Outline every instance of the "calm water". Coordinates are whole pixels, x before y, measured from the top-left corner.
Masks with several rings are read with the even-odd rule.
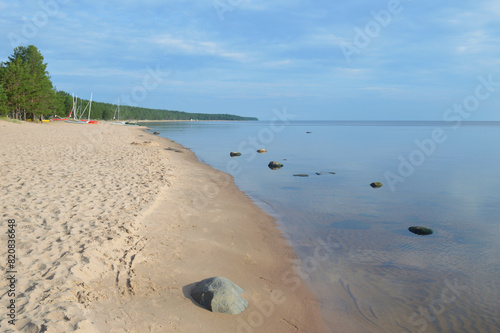
[[[321,299],[324,318],[334,332],[342,332],[350,328],[362,332],[500,332],[500,142],[500,122],[462,124],[456,127],[441,122],[397,122],[261,121],[257,122],[193,122],[147,123],[150,128],[194,151],[200,160],[234,176],[237,185],[265,209],[277,217],[282,228],[301,259],[297,264],[301,278],[309,280]],[[414,224],[434,228],[435,234],[428,236],[415,236],[406,229]],[[266,165],[273,160],[283,162],[284,168],[271,171]],[[368,185],[377,180],[385,185],[377,190]],[[228,157],[230,151],[239,151],[244,155],[234,158]],[[293,275],[283,278],[293,288]],[[256,154],[258,148],[268,149],[266,154]],[[305,173],[309,177],[294,177]]]

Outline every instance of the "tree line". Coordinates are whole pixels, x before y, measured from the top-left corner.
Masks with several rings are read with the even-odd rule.
[[[0,116],[7,116],[11,118],[20,120],[49,118],[58,115],[62,117],[67,116],[73,105],[73,98],[69,93],[57,90],[53,85],[42,55],[34,45],[16,47],[12,55],[8,57],[8,61],[0,63]],[[192,119],[203,120],[258,120],[253,117],[244,117],[227,114],[216,114],[190,113],[179,111],[152,109],[125,105],[120,107],[120,120],[188,120]],[[117,105],[93,101],[90,115],[90,119],[111,120],[117,119]],[[90,101],[78,99],[78,103],[84,106]]]

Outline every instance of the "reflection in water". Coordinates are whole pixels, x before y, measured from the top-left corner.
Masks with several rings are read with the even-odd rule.
[[[300,257],[297,274],[311,283],[321,299],[325,319],[334,332],[500,332],[500,293],[499,289],[500,209],[500,157],[496,150],[500,136],[499,123],[478,123],[456,129],[439,122],[424,123],[406,122],[292,122],[264,140],[259,140],[259,134],[270,125],[263,122],[148,123],[154,131],[193,149],[200,159],[221,170],[232,174],[239,187],[278,216],[281,227]],[[415,142],[427,138],[435,128],[441,128],[448,137],[411,172],[391,188],[386,177],[388,171],[396,175],[402,159],[407,159],[418,147]],[[407,230],[413,224],[434,229],[434,234],[427,236],[414,235]],[[271,171],[267,166],[270,161],[281,161],[285,167]],[[241,151],[244,155],[231,160],[230,151]],[[368,185],[374,182],[383,182],[384,186],[375,190]],[[267,148],[267,154],[256,154],[258,148]],[[309,177],[294,177],[293,174],[307,174]]]

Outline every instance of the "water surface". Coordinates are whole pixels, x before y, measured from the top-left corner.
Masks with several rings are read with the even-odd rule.
[[[147,123],[151,129],[193,150],[200,160],[234,176],[236,184],[260,205],[278,218],[280,225],[301,259],[298,263],[300,277],[309,280],[321,299],[324,317],[333,331],[338,331],[339,321],[353,323],[345,326],[365,332],[500,332],[499,256],[500,242],[500,122],[472,122],[459,125],[441,122],[405,122],[257,121],[253,122],[185,122]],[[429,236],[412,235],[407,229],[414,224],[432,228],[436,232]],[[273,160],[283,163],[285,167],[271,171],[266,165]],[[385,185],[377,190],[368,185],[377,180]],[[232,158],[228,155],[232,151],[239,151],[243,156]],[[257,154],[259,148],[268,149],[266,154]],[[309,177],[294,177],[305,173]]]

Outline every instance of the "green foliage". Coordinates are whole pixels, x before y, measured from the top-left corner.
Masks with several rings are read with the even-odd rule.
[[[19,124],[23,123],[22,122],[16,119],[12,119],[7,117],[0,117],[0,121],[5,121],[14,123]]]
[[[190,113],[179,111],[156,109],[152,109],[133,106],[120,106],[120,120],[192,120],[190,119],[199,120],[258,120],[258,118],[252,117],[244,117],[228,114],[216,114],[194,113]],[[117,105],[108,103],[94,102],[93,100],[90,118],[95,119],[112,120],[118,120],[118,116],[114,119],[113,118],[117,109]],[[84,99],[82,102],[84,106],[90,101]]]
[[[4,117],[7,115],[8,111],[7,103],[8,101],[7,95],[6,95],[4,90],[2,84],[0,84],[0,117]]]
[[[0,116],[9,114],[12,118],[25,120],[29,117],[36,118],[56,114],[62,117],[68,116],[73,104],[72,96],[64,91],[57,91],[53,86],[43,56],[35,46],[31,45],[26,47],[22,46],[16,47],[6,63],[0,63]],[[217,114],[189,113],[185,112],[144,108],[132,106],[120,106],[120,120],[246,120],[257,120],[257,118],[249,117],[243,117],[227,114]],[[90,118],[95,119],[113,120],[117,109],[117,105],[98,102],[92,102]],[[88,101],[82,100],[82,105],[87,105]],[[84,114],[84,118],[89,116]]]
[[[9,61],[1,64],[0,84],[4,87],[7,98],[7,106],[13,117],[17,119],[21,118],[26,119],[28,114],[32,115],[33,119],[43,115],[48,115],[52,113],[56,107],[55,91],[46,68],[47,64],[43,62],[44,58],[35,46],[31,45],[27,47],[21,46],[14,49],[14,53],[9,57]]]

